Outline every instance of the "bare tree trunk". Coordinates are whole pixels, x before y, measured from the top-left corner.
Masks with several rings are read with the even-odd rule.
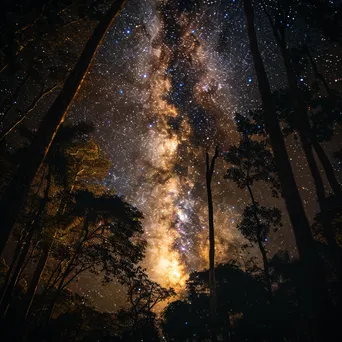
[[[207,188],[208,208],[209,232],[209,246],[210,244],[209,253],[209,277],[210,299],[211,327],[211,341],[217,341],[216,320],[217,310],[216,306],[217,304],[216,291],[215,268],[215,239],[214,228],[213,205],[212,198],[211,183],[215,165],[215,162],[218,156],[218,147],[216,147],[215,153],[210,163],[209,158],[209,153],[206,153],[206,184]]]
[[[102,42],[107,31],[109,30],[125,1],[125,0],[115,1],[95,29],[91,37],[87,43],[76,65],[65,82],[61,91],[47,113],[40,126],[25,156],[18,168],[3,196],[0,206],[0,213],[2,217],[0,239],[0,256],[4,249],[20,210],[26,199],[31,184],[36,174],[44,161],[59,128],[64,121],[67,113],[85,78],[98,49]]]
[[[276,112],[272,97],[270,86],[259,49],[254,24],[254,12],[252,4],[252,0],[243,0],[251,52],[253,59],[258,80],[258,84],[264,111],[264,116],[266,128],[269,135],[275,160],[277,171],[281,185],[283,195],[292,225],[302,265],[302,271],[303,282],[306,286],[305,291],[306,291],[307,307],[311,330],[315,326],[322,311],[321,305],[326,305],[326,285],[324,279],[324,270],[316,250],[313,237],[310,228],[295,180],[293,172],[288,156],[283,136],[276,116]]]

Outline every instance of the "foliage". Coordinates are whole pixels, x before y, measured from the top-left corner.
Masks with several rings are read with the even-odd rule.
[[[264,207],[257,203],[256,206],[252,205],[247,205],[244,210],[242,215],[242,219],[238,226],[239,231],[241,232],[243,236],[253,243],[257,243],[259,238],[262,241],[267,241],[267,237],[271,228],[275,233],[282,224],[282,217],[281,213],[279,209],[275,207]],[[256,222],[256,214],[258,218],[258,222]]]
[[[302,321],[301,314],[302,308],[299,304],[297,295],[294,291],[298,284],[291,279],[300,279],[298,263],[293,263],[288,259],[282,257],[282,253],[280,251],[271,261],[273,281],[277,284],[273,302],[269,303],[267,294],[262,283],[255,277],[230,264],[222,264],[217,266],[215,271],[218,291],[218,318],[217,322],[219,334],[222,338],[228,337],[232,340],[238,340],[269,341],[280,340],[285,336],[290,339],[300,337],[305,338],[305,331],[301,330]],[[180,341],[203,340],[209,338],[208,331],[209,314],[208,279],[208,271],[191,273],[188,283],[188,294],[187,298],[172,303],[164,310],[162,326],[166,338],[171,341]],[[284,319],[287,323],[285,328]]]
[[[280,187],[276,173],[274,161],[272,153],[265,138],[261,139],[257,136],[264,136],[264,133],[262,124],[255,121],[259,115],[249,111],[249,115],[245,117],[239,114],[236,115],[235,120],[241,139],[237,146],[232,146],[224,154],[224,159],[231,165],[226,171],[225,178],[233,180],[241,189],[251,186],[258,181],[264,181],[270,184],[272,189],[272,195],[277,196],[279,195]]]

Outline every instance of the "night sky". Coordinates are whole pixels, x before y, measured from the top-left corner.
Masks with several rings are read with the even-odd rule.
[[[259,98],[256,79],[248,44],[244,17],[240,1],[203,0],[200,5],[194,5],[197,1],[128,0],[125,8],[108,34],[82,89],[69,114],[69,120],[73,122],[86,121],[93,122],[96,128],[94,137],[113,164],[106,183],[109,188],[114,188],[128,201],[141,209],[145,216],[144,226],[148,247],[144,264],[151,278],[164,286],[173,286],[180,294],[190,272],[208,267],[208,238],[205,179],[205,152],[213,152],[218,143],[223,151],[239,141],[233,119],[236,112],[244,113],[258,106]],[[240,190],[230,181],[223,179],[227,165],[219,158],[213,182],[217,257],[217,263],[239,258],[241,244],[245,243],[236,228],[240,213],[248,202],[248,194]],[[332,88],[342,88],[340,48],[332,45],[313,29],[308,29],[296,13],[290,13],[288,32],[292,42],[309,44],[318,66]],[[267,21],[259,9],[256,21],[259,42],[272,88],[277,89],[286,87],[284,71],[281,59]],[[312,219],[317,208],[314,191],[298,142],[289,137],[287,142],[292,162],[308,215]],[[113,309],[123,294],[115,283],[103,287],[86,274],[77,284],[75,288],[91,297],[100,309]],[[294,241],[288,219],[284,214],[284,227],[264,242],[271,255],[279,249],[288,249],[292,257],[296,256]],[[255,189],[256,198],[263,205],[277,205],[284,210],[283,200],[275,200],[266,186],[260,182]],[[304,69],[297,82],[308,84],[312,81],[312,71]],[[328,146],[329,153],[339,149],[341,140],[337,134],[333,143]],[[251,254],[258,256],[258,252],[251,250]]]

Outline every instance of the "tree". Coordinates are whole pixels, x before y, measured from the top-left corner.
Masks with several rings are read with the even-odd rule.
[[[44,196],[40,201],[39,206],[37,210],[34,214],[34,218],[25,228],[25,238],[23,239],[23,243],[19,242],[19,245],[22,247],[19,254],[17,263],[14,269],[12,275],[9,269],[8,275],[12,278],[6,277],[7,282],[4,285],[1,301],[2,313],[6,313],[9,303],[12,294],[17,283],[30,248],[33,237],[39,227],[41,222],[41,218],[46,207],[47,203],[49,199],[49,193],[51,188],[52,176],[51,168],[48,168],[48,171],[46,179],[46,185],[44,191]]]
[[[238,227],[244,237],[248,239],[251,243],[257,243],[262,256],[266,285],[270,294],[272,294],[272,289],[266,249],[265,250],[264,244],[270,229],[276,230],[281,224],[281,212],[276,207],[268,208],[260,205],[256,200],[252,189],[254,182],[262,180],[271,184],[272,191],[273,195],[277,196],[280,188],[272,154],[268,148],[266,139],[261,140],[260,135],[264,135],[262,128],[262,124],[255,123],[252,118],[258,116],[250,112],[248,117],[244,117],[239,114],[236,115],[235,119],[241,138],[240,142],[238,146],[231,146],[225,154],[225,160],[231,165],[225,174],[225,178],[233,180],[240,189],[247,189],[251,201],[251,205],[247,205],[242,215],[242,220]],[[253,140],[255,134],[259,134],[258,140]]]
[[[194,306],[187,301],[183,300],[178,300],[171,303],[167,306],[163,312],[163,316],[162,327],[164,335],[166,336],[167,340],[180,342],[185,341],[191,341],[195,337],[200,340],[199,336],[203,336],[203,330],[209,330],[207,319],[207,307],[205,317],[199,314],[199,312],[194,312]],[[201,326],[203,329],[202,331]]]
[[[262,259],[264,267],[265,279],[268,290],[271,295],[272,293],[272,287],[270,274],[267,255],[267,251],[264,246],[264,242],[267,241],[267,237],[270,230],[276,231],[281,224],[281,213],[278,208],[274,207],[270,208],[268,207],[260,206],[256,201],[251,205],[247,206],[244,210],[242,215],[242,219],[238,226],[238,228],[241,232],[243,236],[253,243],[257,243],[262,256]]]
[[[120,197],[104,194],[98,197],[87,191],[75,193],[75,200],[70,210],[78,219],[66,228],[70,232],[67,241],[61,240],[56,249],[52,254],[55,259],[60,259],[64,264],[61,270],[55,274],[52,280],[51,288],[56,288],[47,313],[47,321],[51,317],[55,303],[62,290],[71,282],[83,272],[87,271],[97,274],[102,274],[104,282],[108,282],[114,277],[121,277],[132,270],[135,264],[144,257],[145,241],[139,238],[143,231],[141,225],[142,214],[135,208],[123,201]]]
[[[213,342],[217,341],[216,330],[215,328],[216,324],[216,291],[215,268],[215,239],[214,226],[213,207],[211,187],[211,183],[214,170],[215,166],[215,162],[219,155],[218,147],[216,147],[214,155],[210,162],[209,153],[206,153],[206,180],[208,203],[208,211],[209,233],[209,273],[210,295],[210,301],[211,323],[211,337]]]
[[[114,2],[103,18],[95,29],[92,36],[87,43],[77,63],[65,82],[62,89],[47,113],[40,126],[27,152],[26,156],[22,161],[19,167],[2,198],[0,205],[0,212],[3,218],[0,239],[0,255],[2,253],[20,210],[25,201],[30,186],[35,176],[42,165],[47,155],[53,141],[61,125],[65,119],[67,111],[78,92],[82,84],[99,47],[106,33],[119,12],[125,0]]]
[[[290,50],[286,35],[286,30],[288,26],[288,21],[289,15],[294,6],[293,1],[288,1],[283,3],[280,7],[276,9],[274,17],[269,13],[265,6],[263,6],[265,12],[268,18],[274,34],[275,39],[280,49],[284,64],[289,87],[289,98],[296,113],[293,117],[309,167],[311,173],[315,184],[318,200],[321,206],[325,198],[323,181],[313,154],[312,148],[314,149],[322,165],[330,185],[336,196],[341,197],[342,193],[341,187],[337,180],[332,167],[330,161],[316,137],[312,132],[305,104],[302,100],[297,80]]]
[[[260,283],[251,275],[242,271],[231,263],[217,265],[215,270],[217,282],[217,310],[218,314],[216,320],[218,339],[226,341],[233,340],[241,338],[241,332],[238,332],[238,323],[247,318],[251,322],[256,320],[258,315],[262,325],[265,325],[264,316],[264,306],[267,305],[267,293],[262,283]],[[210,326],[209,295],[209,270],[191,273],[187,282],[188,296],[184,300],[171,303],[163,312],[163,320],[162,324],[163,330],[167,338],[171,341],[204,341],[211,340]],[[251,335],[256,331],[251,330]]]
[[[312,128],[308,114],[307,105],[303,99],[307,97],[304,91],[301,90],[297,82],[298,78],[296,74],[292,51],[290,50],[287,38],[287,30],[290,12],[294,10],[295,4],[290,0],[282,3],[274,12],[273,17],[264,4],[263,8],[268,18],[274,34],[275,39],[279,47],[284,63],[289,88],[287,98],[292,105],[292,114],[291,118],[292,124],[298,133],[301,143],[314,183],[318,202],[322,215],[325,219],[324,229],[326,238],[337,270],[340,268],[340,257],[338,248],[329,220],[326,209],[326,198],[324,184],[322,177],[313,153],[314,149],[322,165],[330,185],[336,196],[342,198],[342,189],[334,173],[332,166],[315,133]],[[286,102],[279,101],[278,103],[285,104]],[[333,97],[330,96],[330,102]]]
[[[127,294],[129,302],[131,306],[130,310],[132,310],[134,314],[134,319],[137,320],[139,315],[145,315],[149,316],[152,312],[152,309],[158,304],[176,295],[175,291],[171,288],[164,288],[157,283],[150,280],[147,275],[145,270],[144,270],[139,267],[133,270],[133,272],[128,274],[125,277],[121,278],[121,282],[128,288]]]
[[[283,195],[290,218],[303,268],[303,274],[307,287],[307,305],[308,313],[313,313],[316,320],[322,313],[322,308],[326,306],[326,300],[324,274],[319,258],[315,249],[313,237],[309,225],[294,177],[291,165],[288,156],[284,140],[279,123],[275,115],[276,112],[272,97],[270,86],[259,49],[254,24],[254,12],[251,0],[245,0],[243,2],[251,51],[257,76],[259,89],[263,106],[265,126],[269,135],[275,162]],[[318,298],[320,303],[313,303],[311,298]]]
[[[129,307],[125,310],[120,311],[118,317],[125,332],[124,335],[124,340],[137,341],[141,341],[141,339],[147,339],[151,341],[156,341],[160,339],[156,331],[156,315],[153,311],[159,303],[162,303],[176,295],[175,291],[171,288],[165,288],[154,281],[150,280],[145,270],[140,267],[137,267],[120,278],[121,283],[127,288],[127,296]]]
[[[64,125],[60,130],[52,146],[48,157],[40,173],[37,176],[30,189],[30,195],[25,210],[17,224],[16,228],[20,230],[20,235],[10,267],[7,273],[2,291],[2,298],[1,302],[7,306],[15,287],[35,250],[48,219],[48,214],[56,203],[56,196],[52,192],[59,192],[59,186],[67,181],[68,175],[74,167],[69,164],[75,164],[77,158],[73,157],[67,161],[67,153],[66,149],[78,146],[83,148],[83,159],[86,159],[85,137],[91,132],[92,126],[82,123],[75,126],[68,126]],[[30,141],[33,135],[31,131],[22,130],[23,135]],[[43,242],[43,254],[47,257],[46,246]],[[99,163],[98,169],[103,164]],[[29,291],[32,289],[30,285]],[[35,241],[32,245],[33,239]]]
[[[299,90],[301,100],[307,109],[307,115],[310,120],[311,134],[318,143],[332,139],[335,125],[340,122],[338,104],[340,101],[337,95],[333,95],[326,97],[314,96],[313,92],[305,88]],[[339,273],[340,257],[340,252],[337,244],[335,231],[330,223],[329,206],[330,200],[326,195],[323,180],[315,160],[311,167],[311,173],[313,177],[318,202],[320,210],[320,220],[325,222],[322,226],[325,239],[327,241],[329,248],[328,250],[331,255],[330,260],[334,265],[337,274]],[[297,126],[296,121],[297,113],[291,103],[289,91],[283,90],[275,93],[276,105],[278,117],[282,120],[283,126],[283,131],[286,135],[297,131]],[[309,159],[314,158],[310,146]],[[335,193],[336,201],[340,198]]]
[[[82,190],[86,190],[91,191],[97,194],[102,194],[104,190],[99,184],[107,175],[110,164],[104,157],[99,148],[94,142],[89,139],[89,134],[93,127],[82,123],[75,126],[69,126],[65,125],[60,129],[52,146],[46,161],[45,162],[52,169],[55,182],[55,191],[58,195],[50,199],[52,207],[47,214],[43,223],[43,228],[39,237],[40,241],[41,251],[38,255],[38,262],[32,276],[26,296],[26,304],[24,308],[26,318],[30,310],[30,307],[33,301],[37,287],[43,273],[56,237],[59,235],[58,231],[63,228],[70,214],[66,209],[72,203],[74,192]]]

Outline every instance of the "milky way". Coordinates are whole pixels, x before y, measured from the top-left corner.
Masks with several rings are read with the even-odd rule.
[[[77,101],[69,115],[74,119],[92,121],[96,127],[95,137],[113,163],[107,182],[108,188],[113,188],[144,212],[144,226],[148,247],[144,265],[152,279],[181,291],[190,272],[207,267],[208,243],[204,156],[207,151],[212,152],[217,144],[224,151],[228,146],[237,142],[237,135],[233,121],[234,113],[255,107],[258,97],[252,61],[248,49],[246,32],[241,5],[238,1],[202,1],[200,6],[191,1],[171,1],[137,0],[128,1],[116,24],[108,34]],[[226,261],[234,256],[234,246],[242,241],[237,232],[236,223],[248,197],[223,178],[225,165],[220,158],[214,177],[214,197],[217,251],[217,262]],[[261,45],[274,88],[284,85],[283,69],[269,30],[264,27]],[[262,199],[267,192],[261,189],[257,195]],[[284,237],[281,231],[277,239],[282,243]],[[296,156],[299,166],[301,157]],[[287,247],[293,243],[288,239]]]

